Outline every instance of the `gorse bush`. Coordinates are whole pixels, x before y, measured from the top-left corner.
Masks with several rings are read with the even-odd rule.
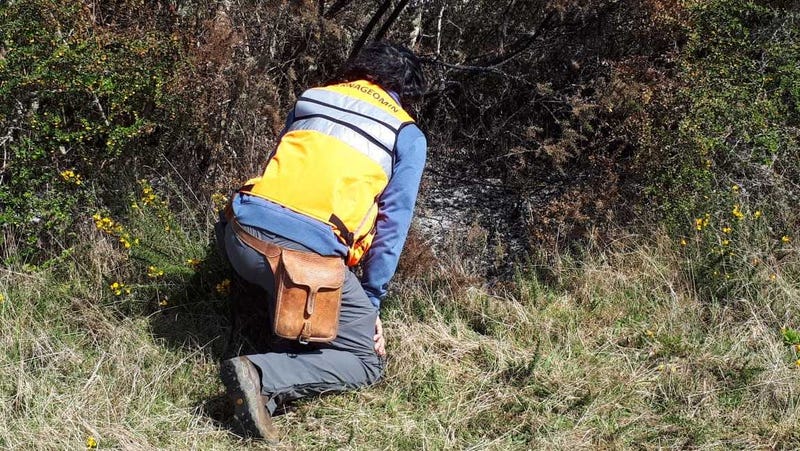
[[[83,2],[64,2],[49,0],[24,0],[0,5],[0,21],[3,25],[0,38],[0,122],[5,134],[2,138],[4,160],[0,177],[0,221],[4,229],[5,260],[28,259],[38,252],[40,257],[50,255],[60,240],[67,238],[75,216],[96,199],[110,199],[127,190],[125,180],[133,180],[135,170],[157,160],[157,147],[165,126],[176,114],[174,101],[165,87],[178,56],[177,47],[171,36],[155,29],[143,30],[99,23],[93,8]],[[132,3],[122,3],[121,8],[138,8]]]
[[[698,293],[709,299],[727,301],[745,298],[749,299],[758,298],[773,285],[792,279],[798,263],[792,231],[781,228],[782,220],[751,206],[749,199],[738,185],[732,185],[729,200],[711,208],[705,213],[693,219],[693,233],[678,239],[685,267]],[[787,308],[787,299],[782,299],[774,306],[779,309]]]
[[[130,314],[145,314],[189,303],[196,305],[197,299],[207,298],[210,292],[223,297],[231,290],[226,268],[212,246],[208,245],[209,226],[219,205],[212,199],[201,203],[209,209],[184,209],[182,214],[176,214],[168,207],[172,203],[187,204],[175,186],[169,186],[157,191],[147,180],[140,180],[138,189],[127,197],[128,205],[114,214],[107,212],[96,212],[92,218],[95,229],[103,235],[99,239],[107,241],[124,263],[105,275],[104,285],[117,301],[120,308]],[[170,202],[169,195],[177,199]]]
[[[660,121],[654,139],[641,155],[644,163],[637,167],[641,174],[650,178],[644,192],[659,205],[658,213],[676,232],[689,230],[694,226],[688,219],[731,198],[730,187],[737,184],[753,205],[787,227],[797,220],[786,208],[800,200],[796,187],[800,179],[800,161],[798,157],[800,118],[800,68],[796,63],[800,57],[800,29],[796,25],[800,12],[745,2],[697,2],[691,10],[691,25],[678,76],[682,89],[663,93],[674,110],[660,112]]]
[[[780,268],[793,254],[787,250],[800,221],[795,205],[800,201],[797,187],[800,182],[800,115],[797,108],[800,103],[800,29],[796,25],[800,15],[797,11],[747,2],[714,1],[690,3],[686,47],[682,53],[673,86],[664,86],[649,111],[654,122],[636,131],[645,137],[637,162],[633,165],[634,177],[642,180],[644,199],[651,199],[642,217],[644,224],[663,223],[684,249],[687,269],[697,289],[709,299],[722,300],[757,294],[760,286],[780,278]]]

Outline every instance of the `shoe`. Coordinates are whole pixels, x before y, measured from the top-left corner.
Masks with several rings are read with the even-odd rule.
[[[278,442],[278,433],[272,422],[272,418],[266,407],[267,400],[265,396],[261,394],[261,385],[259,372],[251,361],[242,355],[222,362],[220,371],[222,380],[234,405],[234,417],[241,427],[245,435],[249,437],[261,438],[274,443]]]

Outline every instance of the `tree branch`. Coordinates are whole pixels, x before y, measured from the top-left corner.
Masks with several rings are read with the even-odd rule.
[[[325,19],[329,19],[333,18],[336,14],[350,3],[350,0],[337,0],[328,10],[324,15]]]
[[[499,74],[506,74],[495,67],[487,66],[464,65],[448,63],[437,59],[429,58],[421,58],[420,60],[425,63],[438,65],[444,67],[457,70],[472,72],[489,72]]]
[[[391,0],[385,0],[379,7],[369,22],[353,48],[348,58],[349,61],[354,58],[360,51],[374,28],[391,5]]]
[[[507,53],[490,58],[478,64],[478,66],[495,67],[500,65],[512,59],[529,48],[534,43],[544,30],[548,29],[550,22],[557,12],[551,11],[539,25],[535,31],[527,34],[509,46],[512,50]]]
[[[420,6],[416,9],[418,9],[417,15],[413,21],[413,29],[409,37],[409,43],[408,47],[413,48],[415,47],[422,31],[422,26],[423,10],[425,9]]]
[[[401,0],[395,7],[389,17],[379,30],[376,35],[374,39],[376,41],[381,41],[391,26],[396,20],[402,11],[406,6],[408,4],[408,0]]]

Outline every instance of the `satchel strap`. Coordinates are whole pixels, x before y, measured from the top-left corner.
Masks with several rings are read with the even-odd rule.
[[[302,344],[308,344],[309,340],[311,336],[311,326],[310,321],[308,319],[304,320],[302,331],[297,341]]]
[[[263,256],[268,262],[274,274],[276,273],[279,260],[282,251],[281,247],[269,242],[260,239],[250,234],[242,228],[235,216],[231,221],[233,231],[240,240]]]

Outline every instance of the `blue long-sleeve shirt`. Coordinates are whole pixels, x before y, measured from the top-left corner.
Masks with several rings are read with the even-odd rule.
[[[385,296],[389,282],[395,272],[411,221],[420,181],[426,158],[427,144],[425,136],[417,126],[412,124],[404,127],[398,135],[395,152],[392,176],[388,184],[379,197],[376,235],[370,248],[362,260],[363,275],[361,280],[362,286],[373,305],[379,309],[381,298]],[[339,241],[329,225],[315,219],[302,215],[280,205],[262,198],[241,193],[235,197],[232,206],[237,219],[242,225],[262,229],[299,243],[322,255],[335,255],[347,257],[347,246]],[[292,123],[291,113],[286,123]]]

